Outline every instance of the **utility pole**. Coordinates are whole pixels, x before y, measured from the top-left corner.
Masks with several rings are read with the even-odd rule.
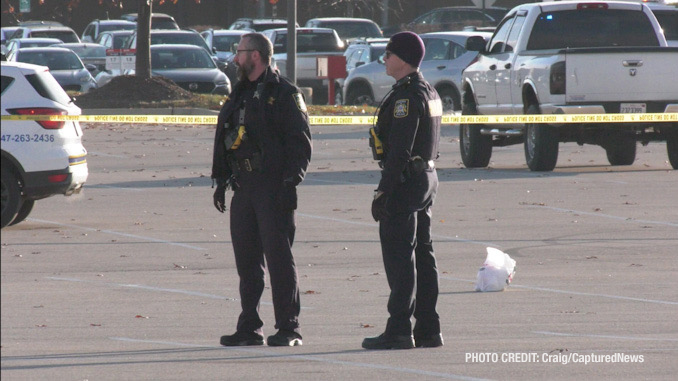
[[[297,16],[297,0],[287,0],[287,6],[288,29],[287,38],[287,64],[286,62],[287,77],[292,83],[296,84],[296,64],[297,42],[296,24]]]

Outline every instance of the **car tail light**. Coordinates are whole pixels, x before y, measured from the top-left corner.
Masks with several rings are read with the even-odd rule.
[[[561,61],[556,63],[551,66],[550,75],[550,94],[566,94],[566,70],[565,61]]]
[[[17,115],[67,115],[67,112],[65,110],[50,108],[20,108],[22,109],[17,109],[7,110],[11,113]],[[35,121],[45,129],[60,129],[64,127],[66,121],[52,121],[47,120],[43,121]]]
[[[577,10],[602,9],[608,9],[608,4],[604,3],[580,3],[578,4],[577,5]]]
[[[48,181],[51,183],[59,183],[64,181],[68,178],[68,174],[59,174],[57,175],[52,175],[48,176]]]

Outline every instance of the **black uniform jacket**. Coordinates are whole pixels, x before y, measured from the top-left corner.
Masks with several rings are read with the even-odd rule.
[[[311,159],[312,145],[309,121],[303,95],[297,87],[273,71],[269,67],[257,81],[263,85],[257,87],[258,96],[253,99],[258,103],[249,107],[256,107],[256,122],[247,128],[249,133],[256,136],[257,144],[261,148],[263,173],[280,181],[289,181],[297,186],[303,179]],[[219,180],[227,180],[233,173],[226,160],[227,151],[224,145],[227,122],[230,128],[237,128],[237,123],[232,123],[240,107],[247,80],[241,80],[237,85],[229,98],[220,111],[216,128],[213,164],[211,178]]]
[[[438,146],[442,113],[442,103],[437,92],[424,78],[420,72],[414,72],[399,80],[393,87],[393,91],[384,101],[379,111],[377,125],[377,132],[384,146],[385,158],[382,162],[383,171],[381,180],[377,189],[391,196],[397,186],[405,182],[404,173],[409,161],[414,157],[418,156],[426,161],[436,159],[438,155]]]

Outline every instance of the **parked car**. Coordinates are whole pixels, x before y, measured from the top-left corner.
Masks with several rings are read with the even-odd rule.
[[[101,33],[106,31],[123,30],[135,30],[137,26],[136,22],[125,20],[98,20],[98,19],[89,23],[85,28],[81,36],[82,42],[95,42]]]
[[[210,51],[216,52],[217,57],[220,61],[225,63],[233,54],[235,44],[239,43],[240,39],[243,34],[249,33],[249,31],[243,30],[228,30],[224,29],[220,30],[209,29],[200,33],[204,39]]]
[[[482,9],[473,7],[444,7],[442,8],[437,8],[423,14],[404,26],[402,30],[408,30],[419,34],[431,32],[444,31],[461,31],[467,26],[477,26],[481,27],[496,26],[502,18],[496,19],[483,11]]]
[[[271,19],[243,18],[239,18],[230,25],[228,29],[233,30],[245,30],[252,31],[261,32],[268,29],[283,28],[287,27],[287,19]],[[297,23],[295,27],[300,27]]]
[[[94,76],[99,72],[105,70],[106,66],[106,47],[95,43],[58,43],[58,44],[51,45],[55,47],[61,47],[69,49],[76,53],[83,63],[85,65],[91,64],[97,68],[90,73]]]
[[[1,198],[1,216],[2,228],[19,223],[28,217],[33,208],[35,201],[57,194],[69,195],[80,192],[88,177],[88,169],[86,159],[87,152],[82,143],[83,132],[78,121],[20,121],[4,120],[0,125],[2,139]],[[0,101],[3,115],[80,115],[81,111],[64,91],[46,67],[16,62],[1,62],[2,85]]]
[[[327,104],[329,83],[328,79],[319,79],[317,75],[317,58],[335,55],[342,55],[346,48],[345,44],[339,37],[334,29],[324,28],[297,28],[296,83],[301,87],[309,87],[313,89],[312,97],[309,103],[316,104]],[[265,30],[263,34],[273,43],[274,52],[273,57],[281,75],[287,76],[287,28]]]
[[[381,38],[383,35],[379,25],[370,19],[362,18],[334,17],[329,17],[325,18],[314,18],[310,19],[306,22],[305,27],[329,28],[334,29],[342,40],[349,41],[358,38]]]
[[[429,83],[435,87],[441,98],[445,112],[461,110],[461,76],[464,69],[477,58],[478,52],[465,50],[466,40],[472,36],[481,36],[487,41],[493,34],[485,32],[474,32],[456,31],[454,32],[438,32],[422,34],[421,37],[425,44],[426,50],[420,70]],[[355,68],[346,78],[343,93],[345,104],[354,105],[364,104],[377,106],[391,88],[396,81],[386,74],[383,60],[378,60]]]
[[[212,58],[204,49],[193,45],[183,44],[169,44],[165,45],[151,45],[151,71],[153,76],[162,76],[170,79],[183,88],[192,92],[212,94],[228,95],[231,91],[231,84],[227,76],[217,67]]]
[[[62,43],[62,41],[58,39],[52,38],[18,38],[16,39],[12,39],[8,41],[4,54],[8,56],[13,52],[20,48],[29,47],[44,47],[49,46],[55,44]]]
[[[385,50],[389,38],[363,38],[361,39],[357,39],[351,42],[344,53],[344,57],[346,57],[346,70],[348,76],[355,68],[377,60],[382,56]],[[337,78],[335,84],[335,103],[333,104],[339,105],[343,104],[343,86],[346,78]]]
[[[177,23],[173,17],[167,14],[161,13],[151,13],[151,29],[174,29],[179,30],[180,28]],[[131,21],[136,23],[138,18],[138,13],[129,13],[121,15],[121,19]]]
[[[95,43],[105,46],[107,50],[108,49],[122,49],[129,44],[130,37],[134,34],[134,30],[118,30],[114,31],[108,31],[100,33]]]
[[[198,32],[189,30],[151,30],[150,35],[151,40],[150,45],[171,44],[188,44],[197,46],[203,48],[210,54],[216,56],[214,52],[207,44],[202,36]],[[130,38],[126,48],[131,49],[136,49],[137,43],[137,33],[135,32]]]
[[[92,65],[85,66],[77,55],[71,49],[56,47],[39,47],[37,48],[21,48],[8,57],[8,61],[24,62],[39,65],[46,66],[50,69],[51,73],[64,90],[71,91],[76,91],[85,93],[98,86],[90,72],[97,69]]]
[[[64,42],[81,42],[75,31],[69,27],[63,26],[41,25],[36,25],[34,26],[23,26],[19,28],[12,34],[11,39],[20,38],[36,38],[40,37],[47,38],[56,38],[61,40]]]
[[[19,27],[17,26],[12,26],[10,27],[1,27],[0,30],[1,44],[4,48],[6,45],[9,40],[11,36]]]
[[[64,26],[63,24],[57,21],[49,20],[27,20],[23,21],[19,21],[18,26],[22,27],[27,26]]]

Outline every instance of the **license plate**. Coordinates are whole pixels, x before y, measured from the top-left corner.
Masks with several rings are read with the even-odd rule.
[[[621,103],[620,108],[620,113],[646,113],[646,104],[644,103]]]

